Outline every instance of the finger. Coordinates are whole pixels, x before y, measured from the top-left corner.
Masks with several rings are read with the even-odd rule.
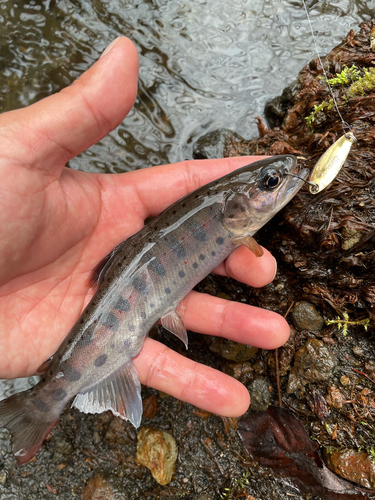
[[[140,382],[144,384],[167,393],[181,400],[208,411],[230,417],[240,416],[247,410],[250,400],[248,391],[241,383],[225,374],[214,369],[195,362],[173,351],[164,345],[154,340],[147,338],[139,355],[133,360],[139,375]]]
[[[277,264],[275,259],[267,249],[263,248],[264,254],[260,257],[256,257],[249,249],[242,245],[241,245],[223,262],[213,271],[214,273],[225,276],[229,276],[237,280],[257,288],[264,286],[272,282],[276,274],[277,268]]]
[[[129,39],[122,37],[111,48],[110,52],[100,59],[71,86],[26,108],[3,114],[0,118],[0,135],[2,144],[7,146],[3,150],[9,158],[18,159],[19,163],[31,164],[29,159],[33,159],[33,165],[40,170],[59,175],[64,164],[70,159],[86,149],[99,140],[122,121],[133,105],[136,97],[138,69],[138,57],[136,48]]]
[[[187,329],[206,334],[222,337],[245,344],[266,349],[273,349],[284,344],[289,336],[289,325],[283,317],[272,311],[237,302],[231,301],[205,294],[192,291],[181,301],[177,309],[183,320]]]
[[[100,178],[108,215],[124,212],[124,199],[131,200],[140,218],[144,219],[150,216],[156,216],[166,208],[179,199],[198,188],[243,166],[265,158],[264,156],[252,156],[248,157],[234,157],[222,159],[198,160],[191,160],[168,165],[158,166],[114,176],[103,175],[97,176]]]

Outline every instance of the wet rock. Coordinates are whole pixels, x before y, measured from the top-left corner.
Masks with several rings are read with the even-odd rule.
[[[263,377],[257,377],[251,384],[249,389],[251,398],[251,409],[255,411],[266,411],[269,405],[270,401],[270,385],[267,379]]]
[[[123,488],[120,480],[115,476],[109,473],[99,471],[91,478],[83,490],[81,496],[81,500],[131,500],[128,494]]]
[[[324,321],[323,317],[319,314],[314,305],[306,301],[296,302],[291,312],[292,319],[295,326],[297,330],[321,331],[324,325]]]
[[[243,141],[243,138],[231,130],[223,128],[206,134],[199,138],[197,142],[194,144],[193,151],[193,159],[208,159],[221,158],[225,156],[224,153],[228,144],[234,139],[238,141],[238,142]]]
[[[233,361],[238,362],[248,361],[250,359],[258,352],[258,348],[243,344],[239,343],[226,339],[218,337],[211,336],[206,339],[209,344],[209,349],[223,358]]]
[[[290,394],[299,389],[302,389],[307,383],[330,380],[334,371],[336,365],[336,361],[329,348],[321,341],[317,339],[311,339],[295,353],[295,362],[289,376],[287,391]]]
[[[297,79],[284,89],[281,96],[274,97],[271,101],[266,104],[264,111],[267,122],[270,127],[276,127],[281,125],[288,109],[294,96],[298,93],[300,86],[298,79]]]
[[[154,478],[159,484],[164,485],[168,484],[171,480],[174,472],[177,455],[177,446],[173,437],[168,433],[154,429],[150,427],[145,427],[140,430],[138,434],[137,453],[136,462],[149,468]]]
[[[236,363],[232,363],[226,362],[222,368],[223,372],[244,383],[251,378],[253,373],[253,369],[252,365],[248,362]]]
[[[331,470],[342,477],[355,483],[367,488],[374,489],[375,487],[375,464],[372,460],[372,457],[368,454],[364,452],[360,452],[353,450],[338,450],[331,453],[325,453],[326,463]]]
[[[73,449],[73,447],[70,441],[69,441],[64,437],[55,434],[54,439],[54,450],[59,453],[66,455],[68,455],[72,453]]]

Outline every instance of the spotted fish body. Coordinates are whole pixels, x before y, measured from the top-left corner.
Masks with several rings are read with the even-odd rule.
[[[138,428],[142,414],[140,384],[132,360],[141,350],[145,337],[160,317],[164,326],[187,344],[186,330],[176,308],[181,299],[200,281],[217,266],[240,244],[244,244],[257,254],[261,255],[261,249],[252,238],[253,234],[280,210],[296,193],[303,183],[301,179],[285,175],[297,171],[296,158],[286,155],[255,162],[200,188],[174,204],[142,229],[116,247],[94,271],[95,280],[99,285],[96,293],[69,334],[54,355],[51,363],[41,380],[34,388],[0,402],[0,427],[7,427],[12,434],[13,450],[19,464],[29,461],[39,448],[44,438],[55,423],[67,402],[74,397],[73,405],[82,411],[92,413],[110,410],[116,415],[129,420]],[[298,174],[305,179],[309,173],[306,168]]]

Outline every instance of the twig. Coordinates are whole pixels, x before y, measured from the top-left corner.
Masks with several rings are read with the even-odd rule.
[[[228,479],[228,477],[225,473],[217,459],[214,453],[210,449],[204,441],[202,437],[201,440],[201,442],[204,447],[209,454],[212,458],[216,464],[220,472],[223,476],[224,477]]]
[[[372,379],[366,374],[356,369],[352,368],[352,370],[359,374],[360,374],[369,380],[374,384],[375,384],[375,381]]]
[[[282,405],[282,400],[280,384],[279,366],[278,353],[278,348],[276,348],[275,351],[275,362],[276,376],[278,395],[279,406],[281,409]],[[293,300],[284,316],[284,318],[286,318],[294,304]]]

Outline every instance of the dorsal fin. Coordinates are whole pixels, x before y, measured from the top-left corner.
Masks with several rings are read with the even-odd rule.
[[[103,281],[104,277],[114,258],[118,250],[120,245],[118,245],[109,253],[95,266],[90,275],[87,281],[87,286],[92,287],[99,286]]]

